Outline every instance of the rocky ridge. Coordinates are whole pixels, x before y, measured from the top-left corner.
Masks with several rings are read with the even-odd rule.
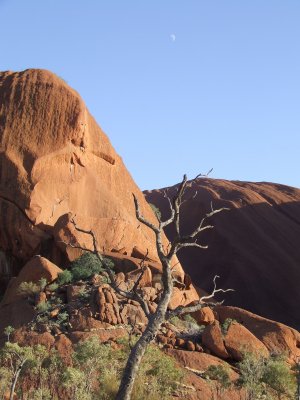
[[[204,178],[199,178],[192,182],[186,193],[187,202],[182,206],[182,232],[191,232],[195,224],[212,208],[226,207],[230,209],[215,215],[211,221],[215,228],[199,238],[202,243],[209,245],[207,250],[191,249],[183,249],[178,253],[178,257],[195,284],[209,292],[214,275],[220,275],[219,286],[225,288],[233,288],[234,292],[226,297],[226,304],[244,308],[267,318],[279,321],[299,329],[300,325],[300,315],[298,311],[300,296],[297,283],[300,282],[300,248],[298,244],[300,233],[300,189],[278,184],[264,182],[256,183]],[[146,199],[160,209],[163,219],[168,216],[169,208],[165,193],[172,198],[178,185],[145,192]],[[174,226],[167,226],[166,235],[172,240],[175,234]]]

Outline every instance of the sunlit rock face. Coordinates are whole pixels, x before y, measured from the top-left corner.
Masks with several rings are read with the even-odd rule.
[[[81,97],[61,79],[47,70],[32,69],[21,72],[0,72],[0,251],[6,256],[1,258],[1,276],[14,271],[9,266],[8,257],[14,260],[14,265],[17,270],[35,254],[40,254],[61,265],[64,260],[76,257],[64,242],[72,241],[83,246],[92,247],[90,237],[75,231],[70,219],[74,217],[79,227],[94,231],[101,251],[118,251],[130,256],[134,247],[138,247],[143,253],[148,249],[150,259],[157,260],[154,237],[153,233],[136,220],[132,194],[136,195],[139,200],[141,209],[146,218],[155,223],[156,219],[152,211],[107,137],[89,113]],[[179,265],[176,270],[183,271]]]
[[[185,234],[191,231],[211,208],[226,207],[230,210],[216,214],[210,222],[215,227],[199,236],[198,242],[209,246],[207,250],[185,249],[178,253],[178,257],[195,284],[206,290],[211,289],[214,275],[220,275],[218,286],[225,288],[232,288],[236,291],[226,294],[226,303],[244,308],[264,316],[284,323],[299,329],[300,325],[300,315],[299,311],[300,293],[299,289],[300,275],[300,190],[283,185],[263,182],[257,183],[201,178],[192,182],[186,193],[187,202],[182,206],[182,230]],[[147,200],[159,208],[163,217],[167,217],[169,205],[165,197],[166,192],[171,198],[176,193],[177,185],[168,188],[145,192]],[[175,234],[174,227],[169,226],[165,232],[171,240]]]

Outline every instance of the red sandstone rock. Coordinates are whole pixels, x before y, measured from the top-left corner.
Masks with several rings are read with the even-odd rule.
[[[267,357],[269,356],[269,352],[264,344],[242,325],[236,322],[232,322],[229,327],[224,339],[225,347],[231,358],[236,361],[241,361],[243,358],[243,353],[248,352]]]
[[[225,359],[229,358],[229,355],[225,347],[223,335],[218,321],[215,321],[213,324],[206,326],[202,334],[202,341],[203,345],[211,351],[214,355],[223,359]]]
[[[76,216],[77,225],[88,230],[92,229],[96,236],[99,249],[106,251],[123,248],[123,252],[131,254],[135,246],[144,254],[148,248],[149,258],[157,260],[155,237],[152,231],[137,221],[133,202],[132,193],[137,196],[143,216],[153,223],[158,224],[154,214],[106,136],[89,113],[83,101],[75,90],[71,89],[64,81],[49,71],[31,69],[16,73],[8,72],[0,73],[0,125],[1,153],[0,164],[1,168],[0,193],[0,247],[6,255],[4,262],[8,263],[8,253],[17,259],[19,265],[29,260],[34,254],[47,252],[51,261],[58,262],[66,255],[71,259],[75,257],[73,249],[67,247],[66,243],[78,243],[83,247],[92,248],[91,237],[75,230],[70,221],[70,214]],[[5,265],[0,265],[0,276],[2,276]],[[177,269],[183,274],[182,268],[178,264]]]
[[[211,355],[205,353],[184,351],[184,350],[173,349],[171,350],[166,350],[167,354],[172,356],[178,361],[181,366],[184,366],[200,372],[206,371],[210,365],[220,365],[225,366],[229,368],[229,376],[232,381],[238,379],[238,374],[231,369],[230,365],[223,361]]]
[[[17,300],[20,296],[18,293],[18,288],[22,282],[32,282],[37,283],[41,278],[45,278],[49,282],[50,282],[57,278],[58,274],[63,271],[54,264],[45,258],[39,256],[35,256],[25,265],[17,277],[17,278],[12,280],[12,282],[7,289],[4,297],[1,304],[7,304]]]
[[[131,253],[131,257],[137,258],[143,260],[149,260],[149,257],[147,255],[147,251],[138,247],[139,246],[134,246]]]
[[[195,350],[199,352],[203,352],[203,348],[202,347],[199,343],[195,343]]]
[[[183,348],[185,347],[185,340],[181,338],[176,338],[176,346]]]
[[[200,298],[199,297],[194,287],[191,286],[189,290],[181,290],[177,287],[174,287],[173,290],[172,296],[169,305],[169,310],[173,310],[180,305],[186,306],[193,302],[198,300]]]
[[[10,400],[11,398],[11,393],[10,391],[6,391],[3,396],[4,396],[3,399],[6,400]],[[17,395],[14,391],[13,396],[13,400],[19,400]]]
[[[128,337],[128,332],[123,328],[105,327],[107,328],[101,328],[90,331],[89,332],[75,331],[70,334],[69,337],[73,344],[75,344],[83,340],[85,340],[93,336],[95,336],[99,337],[100,341],[104,343],[106,343],[111,340],[115,340],[122,337]]]
[[[199,310],[191,314],[194,319],[201,325],[207,325],[211,324],[215,321],[215,317],[213,312],[211,308],[209,307],[204,307]]]
[[[152,283],[152,273],[150,268],[149,267],[145,267],[144,270],[143,275],[140,281],[139,286],[140,287],[151,287]],[[133,286],[139,277],[141,273],[141,268],[138,269],[131,272],[126,275],[126,280],[131,283],[131,286]]]
[[[300,315],[299,311],[300,297],[299,285],[300,279],[300,248],[299,244],[300,230],[300,189],[272,183],[262,182],[256,183],[203,178],[194,181],[186,192],[186,199],[190,199],[182,207],[181,224],[183,232],[189,233],[210,209],[212,202],[214,209],[225,206],[231,210],[214,215],[211,222],[214,228],[199,236],[198,243],[208,244],[208,250],[186,248],[179,251],[178,256],[187,273],[191,276],[194,284],[209,292],[212,288],[213,277],[219,274],[218,287],[232,288],[236,291],[224,295],[226,303],[247,309],[255,313],[300,329]],[[163,189],[145,192],[147,200],[159,208],[164,219],[169,215],[169,206],[165,193],[172,199],[179,185]],[[167,226],[166,233],[170,240],[176,235],[174,226]]]
[[[62,358],[67,364],[71,364],[72,360],[72,354],[73,350],[71,341],[66,335],[62,334],[57,336],[56,335],[54,346],[57,350]]]
[[[47,297],[45,292],[40,292],[36,294],[35,299],[35,305],[38,305],[47,301]]]
[[[186,343],[186,349],[189,351],[195,351],[196,348],[194,343],[192,341],[188,340]]]
[[[228,318],[235,319],[241,324],[242,324],[266,346],[271,353],[285,353],[293,360],[300,356],[300,333],[294,329],[280,323],[272,321],[236,307],[216,306],[215,310],[221,323],[222,323]]]
[[[42,345],[49,349],[54,345],[55,341],[54,337],[48,332],[40,333],[35,332],[33,331],[29,331],[23,328],[19,329],[17,329],[14,333],[14,341],[26,346]]]
[[[168,338],[165,336],[161,334],[158,334],[157,337],[157,341],[162,344],[167,344],[168,342]]]

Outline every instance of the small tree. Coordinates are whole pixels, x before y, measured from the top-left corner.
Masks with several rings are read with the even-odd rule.
[[[246,396],[247,400],[255,400],[264,396],[267,398],[274,398],[275,395],[279,400],[284,399],[294,399],[296,392],[296,378],[290,370],[285,360],[282,356],[272,356],[268,358],[258,354],[248,352],[244,352],[242,361],[238,365],[240,376],[240,384],[246,391]]]
[[[0,357],[4,363],[6,363],[10,371],[11,380],[10,383],[10,396],[9,400],[13,400],[16,386],[21,372],[27,363],[33,359],[33,353],[31,347],[21,347],[16,343],[6,342],[0,352]]]
[[[267,360],[264,370],[262,381],[271,388],[275,392],[278,399],[294,399],[296,391],[296,377],[292,374],[288,365],[284,358],[279,356],[273,357]]]
[[[231,384],[231,383],[228,371],[226,367],[221,365],[212,365],[206,370],[205,375],[211,380],[212,380],[214,384],[214,388],[217,396],[216,399],[221,398],[222,395],[225,390],[230,388]],[[215,397],[213,392],[213,394],[213,400]]]
[[[211,211],[204,216],[194,231],[187,235],[181,234],[180,219],[180,212],[181,206],[187,201],[184,197],[186,189],[189,185],[186,174],[183,178],[175,196],[172,200],[165,195],[169,203],[171,215],[167,220],[162,221],[157,213],[158,224],[156,225],[145,219],[140,210],[140,206],[137,197],[133,194],[136,216],[137,220],[152,230],[155,233],[157,254],[162,265],[162,279],[163,289],[159,300],[155,312],[151,313],[148,306],[139,289],[139,285],[144,273],[144,267],[141,268],[141,272],[130,291],[126,291],[119,288],[109,264],[101,255],[98,249],[95,235],[93,231],[84,230],[78,227],[73,219],[72,223],[77,231],[91,235],[93,242],[93,251],[77,245],[66,243],[72,247],[93,253],[99,260],[102,264],[105,272],[108,276],[110,284],[115,291],[122,296],[128,299],[137,301],[141,306],[145,314],[148,319],[148,323],[142,335],[132,348],[124,370],[116,400],[130,400],[133,389],[134,382],[137,376],[140,364],[148,346],[155,338],[162,324],[166,321],[173,317],[194,312],[208,304],[207,300],[212,299],[217,292],[226,292],[233,289],[216,289],[216,275],[214,279],[214,288],[211,294],[203,297],[195,305],[187,307],[182,306],[178,306],[175,310],[169,311],[168,306],[170,302],[173,290],[173,285],[176,280],[173,275],[173,260],[180,249],[188,247],[195,247],[201,249],[205,249],[209,246],[198,243],[198,235],[203,232],[214,228],[211,224],[206,224],[211,217],[220,212],[228,209],[220,208],[215,210],[211,206]],[[167,250],[163,245],[163,234],[164,228],[174,222],[176,235],[173,241],[169,243]],[[203,175],[199,174],[195,179]]]
[[[8,326],[4,329],[4,333],[7,337],[7,342],[10,342],[10,339],[11,333],[12,335],[15,330],[12,326],[8,325],[10,326]]]

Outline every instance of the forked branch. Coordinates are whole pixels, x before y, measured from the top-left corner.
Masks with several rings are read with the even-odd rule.
[[[169,319],[175,316],[184,315],[182,314],[192,313],[197,311],[204,307],[208,306],[213,307],[223,304],[224,301],[219,302],[213,301],[215,302],[207,302],[207,300],[213,300],[213,299],[217,293],[225,293],[234,291],[235,290],[231,288],[227,289],[217,288],[216,279],[221,277],[217,275],[215,275],[213,281],[214,286],[212,291],[209,295],[203,296],[201,297],[197,303],[191,306],[180,306],[168,312],[167,317]]]
[[[115,279],[114,273],[111,268],[107,265],[98,248],[97,243],[96,236],[92,230],[86,230],[79,228],[73,218],[71,221],[77,231],[91,236],[93,244],[93,250],[82,246],[64,242],[63,243],[70,247],[78,249],[95,254],[99,261],[102,265],[109,278],[111,287],[120,295],[130,300],[134,300],[138,302],[141,306],[146,316],[149,317],[150,313],[149,308],[147,302],[143,298],[138,292],[138,286],[143,276],[145,269],[144,264],[145,258],[142,262],[141,272],[138,277],[132,289],[128,291],[121,289]],[[145,257],[147,257],[148,251]]]

